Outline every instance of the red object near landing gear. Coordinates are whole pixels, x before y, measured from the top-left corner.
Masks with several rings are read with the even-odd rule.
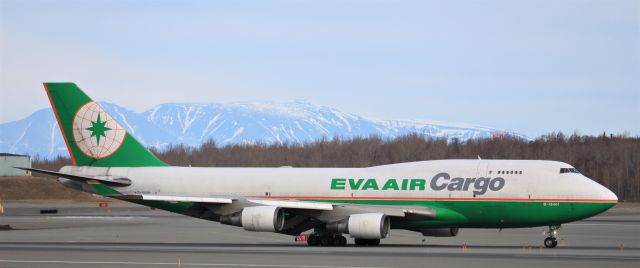
[[[308,241],[308,237],[310,237],[306,234],[301,234],[295,237],[295,242],[304,242]]]

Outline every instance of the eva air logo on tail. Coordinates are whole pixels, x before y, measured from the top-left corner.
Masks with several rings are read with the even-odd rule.
[[[106,158],[116,152],[122,144],[126,135],[126,131],[101,108],[98,104],[93,101],[89,101],[78,109],[73,119],[73,135],[74,141],[82,153],[94,159]]]

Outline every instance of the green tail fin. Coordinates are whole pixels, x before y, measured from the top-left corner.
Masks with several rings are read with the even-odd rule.
[[[168,165],[157,158],[123,128],[102,108],[73,83],[44,83],[45,88],[74,165],[81,166],[121,167],[166,166]]]

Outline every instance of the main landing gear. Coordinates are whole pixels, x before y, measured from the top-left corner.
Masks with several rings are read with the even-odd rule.
[[[545,247],[548,248],[555,248],[558,244],[557,240],[558,232],[561,227],[561,225],[550,225],[549,228],[549,232],[546,232],[547,238],[545,238],[544,243]]]
[[[380,243],[380,239],[361,239],[355,238],[354,241],[356,246],[378,246]]]
[[[341,247],[347,245],[347,239],[343,235],[337,234],[327,234],[321,235],[317,233],[313,233],[308,236],[307,241],[308,246],[321,246],[325,247],[332,246]],[[380,239],[363,239],[356,238],[354,241],[356,246],[378,246],[380,243]]]
[[[313,233],[308,236],[307,240],[307,244],[310,246],[346,246],[347,242],[347,239],[343,236],[339,234],[332,234],[320,235],[316,233]]]

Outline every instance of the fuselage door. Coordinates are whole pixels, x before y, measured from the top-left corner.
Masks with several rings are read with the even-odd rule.
[[[490,165],[490,161],[484,160],[479,159],[478,162],[476,174],[476,178],[485,177],[491,177],[492,174],[489,174]]]

